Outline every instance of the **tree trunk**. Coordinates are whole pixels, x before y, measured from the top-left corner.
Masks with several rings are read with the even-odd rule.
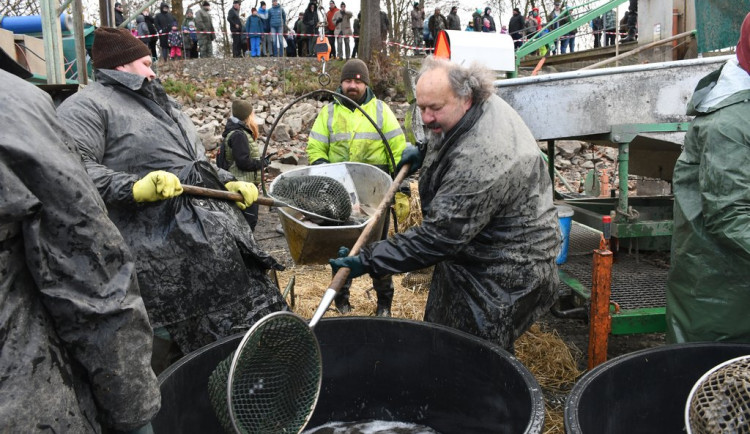
[[[373,1],[361,0],[360,10],[362,15],[360,25],[360,40],[358,56],[365,62],[369,64],[372,57],[373,52],[380,52],[383,46],[383,42],[380,36],[380,7],[379,2]]]
[[[176,20],[178,24],[178,28],[180,28],[182,22],[184,17],[184,12],[182,2],[181,0],[171,0],[171,11]]]

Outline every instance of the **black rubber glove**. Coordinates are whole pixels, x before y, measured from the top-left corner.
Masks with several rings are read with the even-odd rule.
[[[347,256],[351,250],[345,247],[340,247],[338,253],[340,258],[333,259],[329,259],[329,264],[331,265],[333,273],[336,274],[340,268],[349,268],[350,270],[349,278],[355,278],[363,275],[367,273],[363,265],[359,256]]]
[[[311,164],[314,165],[318,165],[331,163],[327,160],[322,158],[317,160],[316,160]]]
[[[401,158],[399,162],[396,167],[396,172],[399,172],[403,165],[410,164],[410,167],[407,175],[410,175],[414,173],[420,168],[421,168],[424,156],[416,146],[408,145],[402,153]]]

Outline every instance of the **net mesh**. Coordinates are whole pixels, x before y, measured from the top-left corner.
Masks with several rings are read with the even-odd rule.
[[[693,434],[735,433],[750,433],[750,356],[746,356],[719,368],[707,376],[696,388],[689,402],[688,416],[690,428]]]
[[[280,177],[274,184],[272,193],[273,197],[299,209],[332,219],[342,221],[346,221],[352,213],[352,205],[350,196],[343,184],[332,178],[325,176],[310,175],[308,176]]]
[[[236,423],[242,433],[298,433],[306,424],[313,410],[319,394],[322,372],[320,349],[314,335],[305,321],[296,315],[285,312],[266,317],[253,328],[244,346],[238,349],[240,355],[234,373],[232,388],[232,405]],[[228,407],[227,388],[232,356],[219,363],[209,378],[208,390],[211,403],[218,418],[227,433],[235,433]]]

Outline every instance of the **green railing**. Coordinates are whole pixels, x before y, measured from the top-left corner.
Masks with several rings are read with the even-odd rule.
[[[602,15],[607,12],[628,1],[629,0],[612,0],[583,14],[574,20],[547,33],[545,31],[560,21],[566,14],[562,14],[546,25],[529,40],[524,43],[516,52],[516,74],[519,68],[521,59],[552,42],[556,39],[589,22],[594,18]],[[591,2],[568,9],[568,13],[576,9],[588,6],[592,3],[599,3],[596,0]]]

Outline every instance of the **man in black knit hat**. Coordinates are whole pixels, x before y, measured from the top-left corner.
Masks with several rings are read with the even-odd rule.
[[[185,354],[250,326],[267,314],[289,308],[265,272],[270,268],[283,269],[281,265],[259,248],[241,211],[252,205],[257,198],[257,188],[252,183],[237,181],[231,173],[217,168],[206,159],[205,151],[194,126],[172,98],[168,97],[152,70],[149,49],[124,29],[100,28],[95,31],[92,54],[97,80],[66,100],[57,110],[76,142],[89,176],[93,179],[113,221],[134,253],[142,296],[154,330],[154,370],[159,372],[181,352]],[[237,203],[182,196],[182,183],[242,193],[243,200]]]
[[[369,86],[370,80],[368,67],[361,59],[349,59],[341,71],[341,85],[337,90],[358,104],[373,119],[388,141],[390,154],[372,123],[349,101],[337,98],[322,109],[316,118],[308,139],[307,150],[312,165],[350,161],[371,164],[391,174],[400,160],[402,151],[406,146],[406,140],[397,118],[387,104],[377,99]],[[372,280],[377,294],[377,303],[376,316],[391,316],[391,307],[394,289],[391,275],[386,277]],[[348,280],[335,299],[335,305],[341,313],[350,312],[349,289],[352,280]],[[385,223],[382,238],[388,237],[388,222]],[[389,159],[391,153],[394,160]]]

